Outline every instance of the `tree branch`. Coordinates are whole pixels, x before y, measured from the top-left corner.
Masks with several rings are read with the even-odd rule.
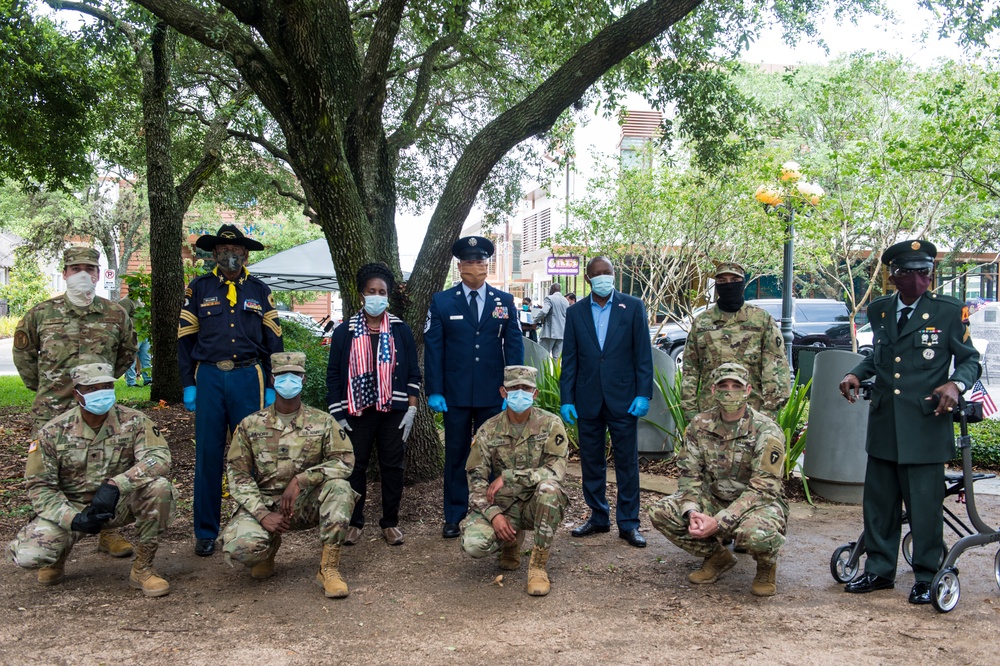
[[[281,160],[288,164],[289,161],[289,155],[274,143],[263,137],[239,130],[227,129],[229,136],[242,139],[259,145],[277,159]]]
[[[388,138],[390,149],[397,152],[404,149],[413,143],[418,135],[417,132],[418,122],[425,109],[430,95],[430,91],[436,60],[442,53],[458,42],[458,33],[450,33],[435,41],[426,51],[416,80],[414,96],[402,117],[399,127]]]

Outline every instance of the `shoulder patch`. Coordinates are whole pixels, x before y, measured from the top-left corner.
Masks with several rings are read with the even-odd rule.
[[[21,350],[26,349],[29,345],[29,338],[26,332],[23,330],[18,329],[15,333],[14,338],[13,345],[16,349]]]
[[[28,451],[29,454],[37,450],[39,446],[39,440],[36,439],[31,442],[29,446]]]
[[[268,302],[271,307],[274,308],[276,307],[275,300],[273,294],[269,293],[268,296]]]
[[[162,437],[160,430],[157,425],[154,424],[152,427],[152,431],[155,437]]]
[[[762,471],[769,473],[780,478],[782,476],[782,472],[785,449],[783,442],[779,439],[770,435],[764,448],[761,464]]]

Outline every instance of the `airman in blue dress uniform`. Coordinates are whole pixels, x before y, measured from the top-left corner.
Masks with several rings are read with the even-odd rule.
[[[523,343],[513,296],[486,283],[488,259],[495,253],[493,243],[483,236],[462,237],[452,245],[452,253],[457,259],[462,282],[434,295],[430,304],[424,338],[425,386],[430,409],[443,413],[445,432],[444,507],[443,538],[457,538],[460,534],[459,523],[467,512],[469,493],[465,469],[473,434],[487,420],[501,411],[502,401],[496,387],[502,384],[505,366],[523,364]]]
[[[264,250],[262,243],[247,237],[234,225],[222,225],[217,235],[203,235],[196,242],[196,247],[212,252],[216,265],[212,272],[195,278],[186,290],[178,328],[178,359],[186,409],[195,413],[196,458],[193,515],[197,555],[208,556],[213,553],[220,526],[222,479],[227,437],[245,417],[270,405],[274,400],[274,389],[269,387],[271,354],[283,351],[282,334],[274,301],[268,286],[245,269],[249,250]]]

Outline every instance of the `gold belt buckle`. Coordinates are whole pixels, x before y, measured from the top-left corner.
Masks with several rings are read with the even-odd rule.
[[[219,361],[216,365],[219,369],[223,371],[230,371],[234,369],[235,365],[233,361],[229,360]]]

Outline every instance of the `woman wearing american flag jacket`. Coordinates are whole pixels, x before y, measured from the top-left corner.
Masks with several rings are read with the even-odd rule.
[[[377,449],[382,490],[382,516],[378,524],[388,545],[401,545],[404,539],[398,527],[398,514],[404,482],[405,443],[412,428],[422,381],[413,334],[408,325],[386,310],[395,285],[393,274],[385,265],[372,263],[360,267],[356,280],[357,288],[364,301],[363,307],[333,331],[327,374],[327,400],[330,414],[348,434],[354,448],[355,466],[349,479],[350,485],[360,496],[355,506],[345,544],[356,544],[363,533],[367,472],[373,448]]]

